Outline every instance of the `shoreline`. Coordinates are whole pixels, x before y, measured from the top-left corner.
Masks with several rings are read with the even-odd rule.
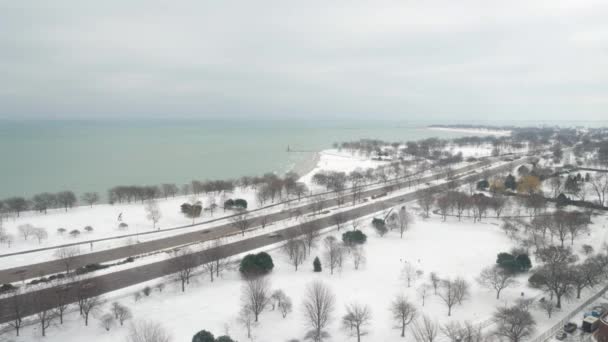
[[[308,174],[318,167],[320,160],[322,150],[315,152],[311,152],[311,155],[309,155],[294,164],[289,171],[297,173],[300,178],[301,179]]]
[[[426,127],[427,129],[432,130],[452,132],[466,133],[475,134],[489,135],[504,136],[510,136],[512,131],[508,130],[496,130],[477,128],[459,128],[453,127],[455,128],[449,127]]]

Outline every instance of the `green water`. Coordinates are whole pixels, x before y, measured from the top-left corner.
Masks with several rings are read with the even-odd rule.
[[[53,192],[68,189],[80,194],[87,191],[97,191],[103,194],[112,186],[127,184],[159,184],[165,182],[183,184],[193,179],[222,179],[273,172],[286,172],[306,154],[286,153],[286,148],[316,151],[331,147],[333,142],[365,138],[376,138],[388,140],[414,140],[431,136],[446,137],[462,136],[462,134],[429,130],[425,128],[430,122],[422,122],[316,121],[177,121],[0,121],[0,198],[16,195],[26,196],[45,191]]]

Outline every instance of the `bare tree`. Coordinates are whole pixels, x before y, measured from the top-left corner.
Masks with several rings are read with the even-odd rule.
[[[43,239],[47,239],[48,238],[48,234],[46,229],[45,228],[35,227],[32,231],[32,233],[37,239],[40,245]]]
[[[366,259],[365,252],[362,246],[356,246],[351,248],[350,249],[350,254],[352,258],[355,271],[356,270],[358,270],[361,264],[365,263]]]
[[[353,218],[350,222],[351,222],[351,226],[353,227],[353,230],[358,230],[359,225],[360,227],[361,221],[361,220],[357,218]]]
[[[270,302],[271,298],[269,281],[264,277],[258,277],[256,278],[251,278],[246,280],[243,287],[241,300],[242,300],[243,305],[249,308],[254,316],[255,322],[258,322],[259,315],[267,306]]]
[[[547,313],[549,320],[555,311],[559,310],[553,301],[548,299],[546,299],[538,302],[538,306],[539,308]]]
[[[331,317],[335,307],[335,297],[333,293],[324,283],[318,281],[308,285],[306,289],[305,297],[303,305],[307,324],[311,329],[306,335],[306,339],[310,339],[316,342],[320,342],[325,338],[329,336],[325,329],[331,320]]]
[[[291,313],[293,306],[292,302],[290,298],[286,296],[282,300],[278,305],[279,310],[284,318],[288,315],[287,314]]]
[[[310,254],[312,248],[316,246],[316,243],[319,237],[318,227],[318,223],[315,221],[309,221],[301,224],[299,229],[302,235],[303,235],[303,239],[306,244],[308,250],[308,254]]]
[[[436,322],[432,321],[429,317],[423,316],[422,318],[414,322],[412,332],[414,337],[417,342],[434,342],[438,337],[439,328]]]
[[[316,195],[318,196],[313,197],[313,202],[311,203],[312,211],[314,215],[317,215],[321,213],[325,207],[325,197],[321,195]],[[338,196],[339,199],[343,196]],[[342,197],[342,201],[344,200]]]
[[[186,247],[174,251],[171,259],[170,260],[171,272],[177,272],[177,276],[181,283],[181,287],[183,293],[185,290],[185,285],[189,284],[192,273],[194,269],[197,265],[197,259],[190,249]]]
[[[557,177],[552,177],[549,181],[551,192],[553,198],[557,198],[559,194],[560,194],[563,187],[561,186],[563,185],[560,176],[555,176]]]
[[[85,326],[88,326],[89,315],[98,311],[103,302],[100,296],[91,295],[82,299],[79,304],[82,312],[82,315],[85,320]]]
[[[36,228],[30,224],[24,224],[18,226],[18,230],[24,240],[27,240],[34,232]]]
[[[429,217],[429,213],[431,209],[434,202],[434,199],[432,191],[428,189],[426,189],[421,191],[418,197],[417,202],[418,204],[421,208],[424,214],[424,217],[428,218]]]
[[[512,306],[514,307],[498,308],[493,316],[496,323],[496,328],[493,334],[501,338],[505,338],[511,342],[520,342],[533,334],[536,323],[529,311],[523,309],[517,306]]]
[[[242,236],[244,236],[245,231],[248,229],[250,224],[249,215],[246,211],[243,211],[230,218],[230,221],[232,225],[236,228],[241,231]]]
[[[224,269],[228,268],[230,262],[228,258],[224,256],[221,249],[222,243],[220,239],[217,239],[212,242],[212,246],[202,252],[203,254],[201,258],[207,262],[202,265],[204,271],[209,274],[210,280],[212,282],[214,281],[214,277],[219,277]]]
[[[567,223],[569,219],[570,215],[568,212],[561,210],[557,210],[553,215],[553,220],[552,224],[549,229],[550,229],[552,236],[552,240],[554,235],[559,239],[561,243],[561,247],[564,247],[564,242],[568,235],[570,231]]]
[[[106,313],[100,317],[99,322],[100,326],[106,330],[107,331],[108,331],[113,327],[115,323],[115,319],[113,315],[109,313]]]
[[[519,283],[515,280],[515,276],[513,273],[509,272],[504,269],[497,266],[493,266],[485,268],[481,271],[480,275],[477,280],[482,286],[492,289],[496,290],[496,299],[500,299],[500,292],[507,287],[515,285]]]
[[[270,305],[272,306],[272,310],[275,310],[275,307],[279,305],[286,297],[286,295],[283,290],[279,289],[274,291],[273,291],[270,298]]]
[[[536,269],[536,276],[534,280],[534,285],[541,287],[555,296],[556,300],[556,307],[561,309],[561,299],[565,296],[567,297],[572,295],[574,290],[571,271],[571,264],[577,259],[572,254],[570,249],[553,246],[536,251],[537,258],[544,262],[544,265]]]
[[[268,215],[263,215],[259,217],[259,222],[262,229],[264,229],[269,223],[269,219]]]
[[[146,214],[146,218],[151,221],[153,222],[153,229],[155,229],[157,224],[162,216],[160,209],[157,202],[153,200],[149,200],[145,203],[144,207]]]
[[[401,337],[405,337],[405,330],[408,325],[415,319],[417,315],[417,311],[415,306],[407,300],[406,296],[400,295],[395,298],[391,304],[390,310],[392,314],[394,320],[398,322],[397,328],[401,328]]]
[[[132,316],[131,312],[129,308],[120,304],[121,303],[113,302],[111,310],[114,315],[115,319],[119,321],[120,325],[123,326],[124,322],[132,318]]]
[[[422,300],[422,306],[426,305],[425,304],[425,300],[429,293],[430,289],[430,285],[425,283],[424,283],[418,287],[417,292],[419,296]]]
[[[65,313],[70,305],[68,293],[68,289],[66,288],[60,287],[53,293],[54,299],[55,312],[59,320],[60,324],[63,324],[63,318]]]
[[[129,331],[127,337],[127,342],[170,342],[171,338],[169,334],[159,323],[151,321],[138,321],[130,324]]]
[[[408,213],[405,206],[402,206],[399,211],[397,215],[397,220],[396,220],[398,228],[400,233],[400,237],[402,238],[405,231],[406,231],[410,228],[409,227],[413,220],[412,216]]]
[[[205,209],[206,211],[207,209],[212,217],[215,210],[218,206],[216,202],[216,197],[214,193],[212,193],[207,196],[207,202],[206,200],[207,206]],[[265,221],[264,224],[262,225],[265,225]],[[262,216],[265,217],[265,216],[266,215]]]
[[[356,303],[353,303],[346,306],[346,315],[343,316],[342,321],[343,327],[350,332],[350,334],[357,337],[357,341],[360,342],[363,335],[367,334],[367,332],[363,330],[365,326],[369,324],[372,316],[369,306]]]
[[[589,183],[596,194],[597,198],[597,202],[600,206],[604,206],[606,196],[606,192],[608,192],[608,175],[601,173],[597,173],[595,176],[590,178]]]
[[[507,207],[507,199],[503,196],[499,194],[496,193],[492,198],[489,204],[492,209],[495,213],[496,214],[496,218],[499,218],[501,214],[505,207]]]
[[[239,313],[238,319],[237,319],[240,324],[247,329],[247,337],[250,338],[252,337],[252,331],[255,326],[257,326],[258,323],[254,320],[254,316],[249,307],[247,305],[242,307]]]
[[[325,249],[324,256],[326,261],[325,262],[326,265],[329,265],[330,269],[330,274],[333,274],[335,268],[341,264],[341,260],[343,256],[344,251],[337,240],[334,236],[328,236],[323,240]]]
[[[565,218],[565,224],[567,229],[570,234],[571,240],[571,245],[573,245],[575,238],[578,236],[589,232],[588,225],[589,221],[587,217],[584,213],[576,211],[571,211],[566,214],[564,218]]]
[[[24,311],[24,307],[23,302],[20,295],[15,290],[11,296],[10,303],[11,307],[10,309],[13,317],[11,322],[8,324],[15,329],[17,337],[20,333],[20,329],[23,325]]]
[[[179,193],[178,185],[170,183],[165,183],[160,186],[161,190],[161,192],[165,198],[166,200],[169,196],[174,197],[175,197],[175,195]]]
[[[347,220],[344,212],[339,211],[335,213],[332,216],[333,223],[336,225],[338,231],[342,228],[343,228]]]
[[[204,254],[208,261],[203,267],[208,273],[210,277],[210,281],[213,282],[214,280],[214,273],[215,277],[219,277],[224,270],[229,267],[230,261],[228,257],[225,257],[220,248],[223,244],[221,238],[219,238],[214,240],[211,247],[204,251]]]
[[[447,217],[449,209],[450,209],[451,205],[450,197],[446,195],[442,196],[441,196],[436,199],[436,204],[442,217],[442,220],[445,221]]]
[[[469,298],[470,294],[470,284],[464,279],[460,277],[457,277],[454,281],[456,288],[457,301],[459,305],[463,305],[462,304],[463,301]]]
[[[420,272],[415,266],[408,262],[406,262],[406,263],[402,269],[402,277],[406,280],[408,289],[410,286],[411,288],[411,283],[417,279]]]
[[[57,317],[56,312],[47,303],[45,295],[38,291],[33,293],[33,307],[36,312],[36,317],[40,325],[41,333],[42,337],[46,336],[46,331]]]
[[[86,203],[90,205],[91,208],[95,202],[96,204],[99,200],[99,194],[95,192],[87,192],[82,195],[81,200]]]
[[[452,342],[481,342],[485,341],[482,331],[482,325],[474,325],[470,322],[467,321],[462,324],[458,322],[450,322],[440,327],[441,332]]]
[[[434,272],[431,272],[429,276],[430,281],[432,286],[434,290],[434,294],[437,295],[437,290],[441,281],[441,280],[438,275]]]
[[[448,316],[451,316],[452,307],[457,304],[461,304],[463,300],[467,297],[469,292],[468,285],[464,279],[460,278],[453,279],[447,279],[441,280],[439,288],[440,290],[437,295],[439,296],[448,308]]]
[[[289,256],[292,264],[295,268],[296,272],[298,270],[298,266],[302,264],[307,256],[306,243],[305,241],[298,239],[290,239],[284,246],[285,253]]]
[[[66,273],[69,274],[75,260],[81,252],[77,246],[72,246],[70,247],[64,247],[57,250],[53,255],[62,262],[65,267]]]
[[[608,260],[604,255],[597,255],[587,259],[582,263],[570,267],[571,281],[576,290],[576,298],[580,300],[581,293],[584,288],[591,288],[600,283],[605,277]]]

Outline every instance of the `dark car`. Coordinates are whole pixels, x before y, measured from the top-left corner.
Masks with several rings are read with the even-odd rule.
[[[563,330],[568,333],[572,333],[576,331],[577,327],[577,324],[572,322],[570,322],[565,325],[564,326]]]

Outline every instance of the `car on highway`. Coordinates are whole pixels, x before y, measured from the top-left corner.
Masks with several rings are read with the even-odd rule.
[[[555,337],[556,339],[561,341],[566,339],[567,335],[564,331],[559,331],[556,335]]]
[[[570,322],[565,325],[564,324],[563,330],[568,333],[572,333],[576,331],[577,327],[577,324],[572,322]]]

